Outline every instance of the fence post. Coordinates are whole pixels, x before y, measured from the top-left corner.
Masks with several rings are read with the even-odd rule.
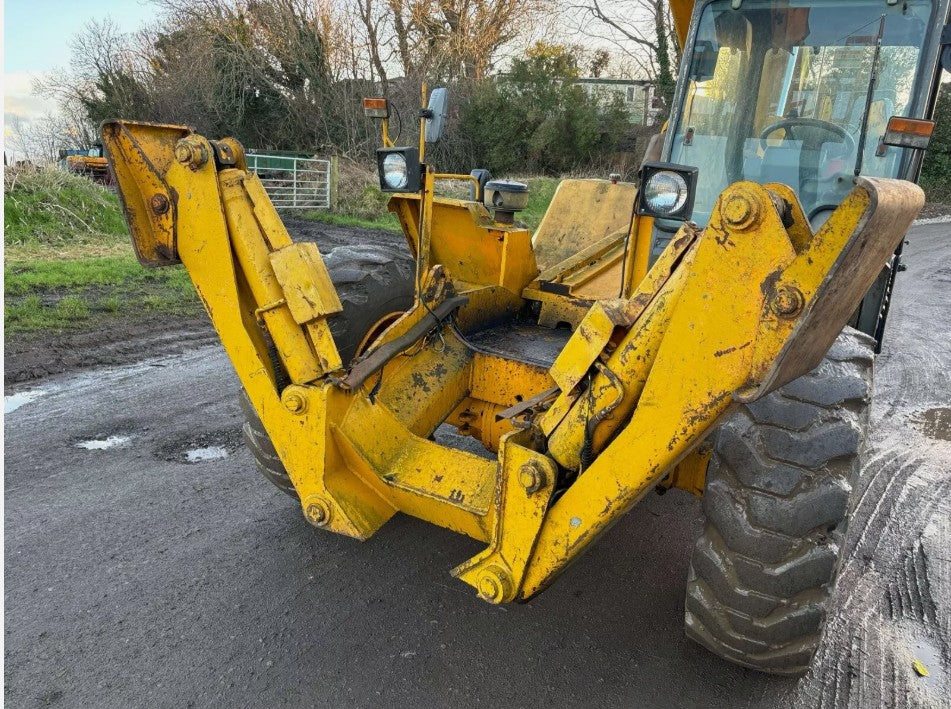
[[[330,165],[328,185],[328,196],[329,206],[331,211],[336,211],[338,198],[339,168],[339,157],[333,154],[330,158]]]

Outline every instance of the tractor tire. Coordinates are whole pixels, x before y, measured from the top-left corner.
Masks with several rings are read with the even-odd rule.
[[[407,252],[394,246],[384,245],[337,246],[323,258],[338,294],[343,308],[342,312],[330,317],[328,321],[344,366],[348,366],[358,352],[383,331],[381,326],[389,317],[407,310],[412,306],[415,292],[412,276],[413,265]],[[284,493],[297,498],[297,492],[246,392],[242,389],[238,397],[245,419],[242,429],[244,443],[250,451],[259,472]]]
[[[716,431],[702,504],[706,524],[690,561],[685,607],[686,636],[731,662],[772,674],[797,675],[806,671],[818,646],[838,572],[850,506],[850,491],[860,472],[869,417],[874,339],[848,327],[837,339],[819,367],[752,404],[742,406]]]

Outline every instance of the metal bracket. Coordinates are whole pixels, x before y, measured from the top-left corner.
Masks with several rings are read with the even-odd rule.
[[[551,458],[525,447],[522,443],[528,443],[532,435],[530,431],[515,431],[503,437],[495,494],[495,510],[491,543],[486,550],[454,569],[452,575],[475,587],[481,599],[497,604],[514,600],[519,592],[557,480],[558,467]]]

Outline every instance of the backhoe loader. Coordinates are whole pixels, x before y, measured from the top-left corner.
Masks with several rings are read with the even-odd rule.
[[[640,168],[638,185],[617,180],[564,180],[534,235],[516,223],[528,191],[520,182],[438,173],[425,152],[444,130],[446,91],[437,88],[420,114],[419,145],[394,145],[389,136],[386,98],[367,99],[364,110],[382,122],[383,145],[377,153],[380,183],[405,234],[411,266],[378,245],[363,244],[321,255],[314,244],[293,242],[235,139],[210,140],[184,127],[119,121],[104,123],[103,134],[137,255],[146,267],[184,263],[241,381],[246,441],[262,473],[299,502],[305,520],[322,529],[366,541],[398,511],[480,540],[486,548],[451,571],[488,603],[527,601],[546,587],[647,493],[677,487],[699,496],[706,523],[690,562],[685,604],[686,634],[722,657],[769,673],[805,672],[819,641],[836,575],[868,419],[873,352],[880,341],[903,238],[925,200],[915,181],[929,136],[942,55],[948,59],[947,0],[670,0],[684,59],[661,149]],[[470,181],[470,200],[436,195],[448,178]],[[488,452],[458,443],[474,439]]]

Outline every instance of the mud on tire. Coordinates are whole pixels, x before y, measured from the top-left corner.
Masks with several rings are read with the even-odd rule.
[[[751,405],[743,406],[717,430],[702,503],[706,524],[693,552],[688,575],[685,611],[686,635],[727,660],[765,672],[781,674],[805,673],[818,646],[838,568],[848,517],[850,489],[861,468],[861,454],[868,421],[874,339],[849,328],[840,335],[819,367]]]
[[[413,264],[405,248],[381,245],[338,246],[323,257],[343,307],[342,311],[328,320],[344,366],[348,366],[367,334],[384,317],[407,310],[412,305],[414,294],[412,275]],[[238,396],[245,419],[242,430],[244,441],[251,453],[257,468],[262,475],[286,494],[296,498],[298,494],[246,393],[242,390]]]

